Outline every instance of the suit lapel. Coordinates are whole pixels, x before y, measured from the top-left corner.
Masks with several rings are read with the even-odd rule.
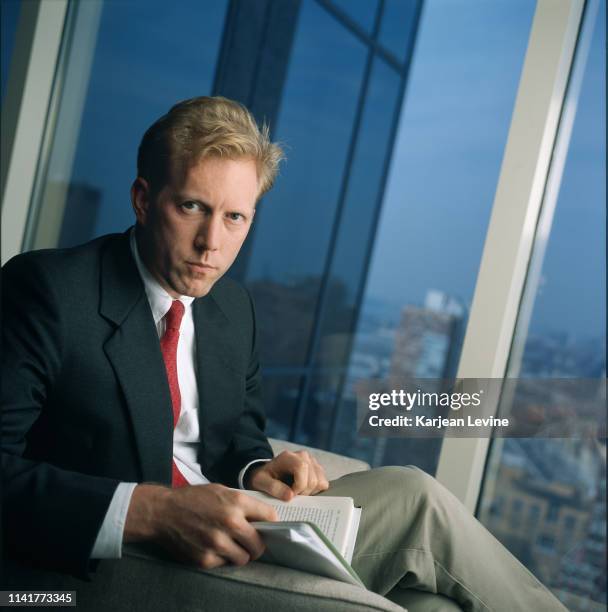
[[[245,378],[239,364],[242,359],[231,323],[219,306],[212,295],[208,295],[203,298],[196,299],[193,304],[193,314],[196,338],[197,368],[197,376],[199,396],[199,419],[201,442],[198,458],[204,474],[212,468],[214,462],[222,456],[232,438],[231,428],[238,413],[238,409],[242,402]]]
[[[104,346],[104,350],[113,368],[125,398],[137,448],[143,480],[169,483],[171,479],[171,463],[173,439],[173,425],[170,393],[156,329],[143,285],[130,251],[129,238],[125,235],[112,244],[102,256],[101,294],[100,313],[117,327]]]

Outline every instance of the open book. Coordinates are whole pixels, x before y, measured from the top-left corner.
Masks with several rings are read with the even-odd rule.
[[[328,577],[359,586],[365,586],[350,566],[353,553],[362,510],[354,506],[353,499],[348,497],[310,496],[297,496],[288,502],[281,501],[262,493],[247,490],[242,491],[274,507],[279,517],[279,522],[253,522],[253,526],[259,531],[266,545],[266,551],[261,560]]]

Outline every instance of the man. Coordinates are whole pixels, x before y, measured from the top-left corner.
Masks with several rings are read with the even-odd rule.
[[[241,105],[222,98],[197,98],[179,103],[147,130],[138,153],[138,173],[130,192],[137,225],[126,234],[107,236],[73,249],[22,254],[4,268],[3,430],[4,516],[6,547],[10,556],[86,576],[94,559],[120,557],[123,543],[151,542],[164,548],[168,556],[208,569],[227,564],[243,565],[261,555],[264,546],[251,521],[277,519],[271,507],[225,486],[251,488],[288,501],[295,494],[351,495],[364,509],[353,565],[369,587],[384,595],[397,585],[446,594],[472,610],[561,610],[559,603],[432,478],[413,468],[387,468],[343,477],[329,486],[322,468],[307,452],[273,455],[265,437],[253,305],[246,291],[224,276],[238,254],[254,219],[256,202],[272,185],[282,153]]]

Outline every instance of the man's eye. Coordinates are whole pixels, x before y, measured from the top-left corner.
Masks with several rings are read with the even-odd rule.
[[[180,205],[182,209],[183,210],[187,212],[197,212],[201,210],[201,209],[200,205],[196,202],[188,201],[189,202],[185,202]]]
[[[233,213],[228,213],[227,216],[230,221],[237,222],[244,220],[244,216],[240,213],[232,212]]]

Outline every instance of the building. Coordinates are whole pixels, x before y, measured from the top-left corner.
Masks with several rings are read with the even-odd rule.
[[[423,307],[408,305],[403,309],[402,316],[397,332],[391,363],[390,377],[397,384],[399,380],[414,379],[442,379],[456,376],[457,357],[460,353],[460,346],[464,315],[464,307],[456,300],[440,291],[433,290],[428,292]]]

